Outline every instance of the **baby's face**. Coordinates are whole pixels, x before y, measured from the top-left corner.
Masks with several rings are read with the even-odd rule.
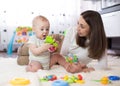
[[[49,33],[49,28],[50,26],[48,21],[39,21],[39,24],[38,22],[34,29],[35,33],[37,37],[38,38],[44,40]]]

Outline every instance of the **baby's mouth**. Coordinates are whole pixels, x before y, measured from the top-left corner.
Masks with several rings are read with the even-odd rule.
[[[43,39],[47,38],[46,37],[46,35],[43,35]]]

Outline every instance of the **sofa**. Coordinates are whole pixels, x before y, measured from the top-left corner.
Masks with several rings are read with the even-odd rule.
[[[28,51],[29,51],[27,43],[22,44],[18,49],[17,52],[18,57],[17,58],[17,64],[20,65],[27,65],[29,62],[29,55]],[[64,37],[64,35],[56,34],[52,34],[51,37],[52,35],[54,39],[59,42],[58,48],[57,51],[56,51],[50,54],[56,53],[60,53],[61,48]]]

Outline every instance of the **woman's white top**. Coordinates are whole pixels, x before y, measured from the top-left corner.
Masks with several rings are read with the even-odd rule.
[[[32,60],[39,61],[42,65],[44,69],[49,69],[50,56],[50,52],[46,52],[48,51],[44,52],[38,56],[35,56],[29,49],[29,59]],[[26,43],[30,44],[34,44],[38,47],[40,47],[43,43],[44,45],[44,40],[42,40],[38,39],[35,35],[31,36],[30,35],[29,41]]]
[[[77,59],[81,62],[80,63],[86,64],[90,63],[93,59],[89,57],[88,58],[89,51],[88,53],[88,48],[83,48],[79,46],[76,44],[76,40],[77,28],[75,27],[71,28],[68,29],[66,34],[62,45],[61,52],[60,51],[61,55],[66,56],[68,56],[68,54],[74,54],[79,58]],[[93,68],[101,68],[106,69],[107,67],[107,55],[105,55],[97,62],[99,63],[95,65],[97,66]]]

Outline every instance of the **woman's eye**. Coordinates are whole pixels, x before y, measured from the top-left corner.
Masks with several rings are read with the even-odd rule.
[[[85,28],[84,27],[81,23],[80,26],[81,28]]]

